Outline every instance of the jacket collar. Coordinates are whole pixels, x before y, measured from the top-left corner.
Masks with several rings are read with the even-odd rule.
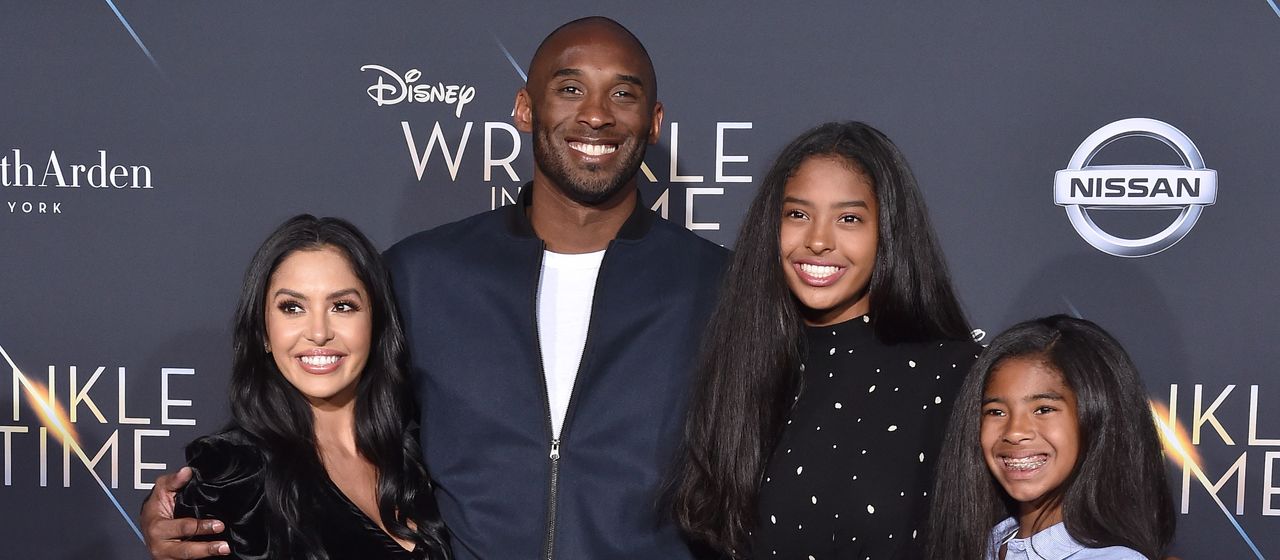
[[[519,198],[516,203],[505,207],[507,224],[509,232],[517,237],[536,238],[536,234],[528,217],[528,209],[531,204],[533,191],[532,182],[527,182],[521,188]],[[637,192],[636,203],[629,217],[624,223],[617,234],[615,239],[632,240],[641,239],[650,229],[655,218],[655,213],[647,209],[644,205],[639,192]]]

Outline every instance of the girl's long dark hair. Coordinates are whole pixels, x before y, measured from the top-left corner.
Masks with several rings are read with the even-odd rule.
[[[870,318],[877,338],[886,343],[969,338],[971,331],[954,293],[917,184],[901,152],[884,134],[863,122],[826,123],[806,132],[783,149],[764,180],[745,217],[719,299],[704,337],[698,365],[698,376],[686,422],[682,455],[671,482],[673,507],[680,526],[692,538],[722,553],[744,555],[756,518],[756,502],[760,481],[800,382],[798,369],[804,350],[802,311],[787,287],[781,262],[779,239],[785,184],[805,160],[814,157],[836,157],[869,177],[879,206],[877,255],[869,286]]]
[[[414,541],[434,558],[448,558],[448,545],[428,475],[421,459],[416,427],[417,405],[405,375],[405,340],[387,272],[377,250],[355,226],[339,218],[299,215],[285,222],[270,235],[255,254],[247,270],[233,326],[234,361],[230,389],[232,425],[248,433],[266,456],[265,497],[273,516],[272,534],[288,536],[273,540],[273,546],[296,547],[292,550],[272,550],[272,557],[327,559],[314,525],[306,522],[299,481],[327,476],[318,454],[311,406],[283,376],[266,350],[265,308],[270,277],[283,260],[293,252],[333,248],[342,253],[368,292],[373,328],[370,356],[358,382],[355,403],[355,433],[357,449],[378,471],[376,494],[379,514],[388,531],[400,538]]]
[[[982,399],[990,373],[1006,360],[1018,357],[1040,357],[1057,372],[1076,396],[1080,443],[1078,461],[1070,478],[1058,489],[1065,527],[1072,538],[1090,547],[1125,546],[1151,558],[1164,558],[1174,534],[1175,516],[1157,433],[1145,390],[1136,368],[1117,340],[1091,321],[1057,315],[1018,324],[996,337],[970,371],[954,406],[935,481],[928,542],[930,558],[978,560],[985,558],[992,528],[1000,519],[1017,514],[1017,504],[1011,501],[987,469],[980,441]]]

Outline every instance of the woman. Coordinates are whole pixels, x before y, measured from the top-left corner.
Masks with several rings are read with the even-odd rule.
[[[340,219],[300,215],[284,223],[259,247],[246,274],[234,325],[234,359],[230,391],[233,422],[223,432],[198,439],[186,448],[194,479],[177,495],[177,515],[223,519],[233,558],[279,558],[448,559],[446,536],[419,453],[415,426],[416,408],[403,371],[403,335],[386,273],[376,249],[354,226]]]
[[[957,398],[940,462],[931,517],[930,557],[962,560],[1052,558],[1121,560],[1164,557],[1174,536],[1176,519],[1157,431],[1139,373],[1120,343],[1098,325],[1085,320],[1059,315],[1020,323],[996,337],[969,374]]]
[[[951,286],[918,189],[901,153],[885,135],[861,122],[826,123],[803,134],[784,149],[764,180],[744,222],[718,305],[705,336],[698,380],[686,425],[684,454],[674,485],[675,513],[686,533],[717,552],[736,558],[886,558],[917,555],[918,522],[926,515],[932,463],[940,442],[950,400],[978,349]]]

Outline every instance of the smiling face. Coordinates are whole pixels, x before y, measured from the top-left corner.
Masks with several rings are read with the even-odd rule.
[[[800,303],[806,323],[818,326],[834,324],[867,313],[869,306],[868,288],[876,257],[878,238],[878,206],[870,178],[844,159],[834,156],[813,156],[804,161],[786,182],[781,216],[780,241],[781,260],[788,287]]]
[[[1056,492],[1068,479],[1075,468],[1080,451],[1080,440],[1075,393],[1065,384],[1060,373],[1039,356],[1022,356],[1002,360],[990,374],[984,391],[981,422],[981,445],[988,468],[1007,493],[1019,503],[1022,530],[1032,533],[1061,520],[1061,505]]]
[[[321,249],[295,251],[283,259],[270,278],[265,305],[267,344],[276,365],[285,378],[316,407],[340,407],[350,405],[355,394],[356,385],[370,354],[372,331],[372,315],[365,286],[354,273],[348,259],[336,248],[326,247]]]
[[[517,94],[515,120],[518,130],[532,133],[536,176],[553,184],[572,200],[589,205],[600,204],[612,198],[634,182],[647,145],[657,142],[663,107],[655,101],[656,83],[650,60],[636,40],[615,24],[587,21],[569,25],[557,31],[540,47],[531,65],[527,85]]]

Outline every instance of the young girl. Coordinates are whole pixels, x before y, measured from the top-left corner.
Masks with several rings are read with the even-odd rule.
[[[1116,340],[1092,322],[1059,315],[1021,323],[995,338],[968,375],[955,404],[936,480],[931,520],[930,557],[966,560],[997,559],[1163,559],[1174,533],[1175,521],[1159,440],[1143,385],[1130,358]]]
[[[674,486],[674,512],[686,533],[718,553],[739,558],[917,558],[934,464],[952,398],[977,350],[952,288],[919,191],[903,156],[885,135],[864,123],[827,123],[804,133],[783,150],[764,181],[746,216],[718,305],[706,333],[695,391],[686,423],[684,453]]]

